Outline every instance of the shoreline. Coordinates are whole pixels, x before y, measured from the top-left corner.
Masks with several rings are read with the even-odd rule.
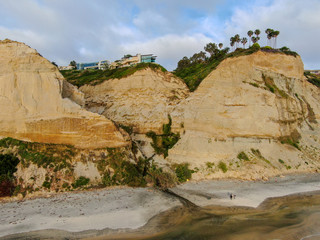
[[[19,201],[0,203],[0,238],[11,239],[9,235],[37,231],[44,232],[67,232],[74,234],[81,232],[93,232],[98,231],[120,233],[136,231],[144,226],[157,216],[167,211],[182,207],[181,202],[175,198],[152,188],[122,188],[99,189],[82,192],[77,192],[57,194],[48,198],[37,198]],[[171,190],[201,207],[219,206],[230,207],[245,207],[256,208],[268,198],[281,197],[294,194],[302,194],[320,190],[320,174],[303,174],[272,178],[267,181],[220,180],[207,180],[199,182],[191,181],[173,188]],[[236,199],[230,200],[228,193],[236,194]]]

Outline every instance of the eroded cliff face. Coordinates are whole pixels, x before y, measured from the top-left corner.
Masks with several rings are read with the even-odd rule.
[[[152,130],[160,134],[162,125],[168,121],[168,115],[180,101],[188,96],[189,92],[185,84],[179,79],[175,77],[170,73],[165,73],[159,70],[153,70],[147,67],[147,69],[139,71],[128,77],[120,79],[114,79],[108,80],[98,85],[93,86],[85,85],[79,89],[85,94],[85,105],[88,110],[101,114],[114,121],[120,124],[133,127],[135,133],[145,133]]]
[[[37,51],[21,43],[8,40],[0,41],[0,104],[1,108],[0,115],[0,137],[10,137],[37,142],[69,144],[82,148],[118,147],[128,145],[128,143],[111,121],[102,116],[92,113],[81,108],[79,104],[83,104],[83,94],[64,80],[58,69],[47,60],[37,53]]]
[[[196,169],[195,178],[238,177],[248,179],[266,177],[287,172],[319,170],[320,162],[320,140],[319,136],[320,108],[320,93],[319,89],[306,81],[303,75],[303,64],[299,56],[295,57],[283,54],[267,53],[260,51],[251,55],[226,59],[203,81],[195,92],[179,104],[171,114],[173,121],[173,128],[181,131],[182,135],[181,139],[169,152],[168,160],[172,163],[188,162],[192,168]],[[245,161],[238,155],[243,152],[249,159]],[[224,174],[222,168],[228,169]]]

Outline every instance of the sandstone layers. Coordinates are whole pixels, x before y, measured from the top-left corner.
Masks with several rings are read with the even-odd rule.
[[[162,125],[168,121],[168,115],[172,112],[174,107],[183,99],[187,97],[189,92],[185,84],[169,72],[163,72],[160,70],[153,70],[149,68],[137,72],[130,76],[120,79],[112,79],[95,86],[85,85],[79,89],[85,94],[86,109],[101,114],[114,121],[120,124],[133,127],[136,133],[145,133],[151,130],[161,133]]]
[[[167,160],[156,158],[163,166],[168,163],[189,163],[191,168],[195,170],[194,179],[230,177],[249,179],[263,178],[284,173],[315,171],[320,170],[320,140],[319,136],[320,106],[320,90],[305,80],[304,69],[301,58],[279,53],[269,53],[260,51],[250,55],[226,59],[204,79],[195,92],[189,93],[183,83],[169,73],[156,72],[150,69],[137,72],[133,75],[126,78],[109,80],[96,86],[84,86],[80,88],[85,95],[87,109],[104,115],[116,122],[121,124],[134,126],[134,133],[141,133],[133,136],[136,141],[142,143],[139,148],[149,157],[153,155],[148,146],[148,139],[141,134],[152,130],[161,133],[162,124],[167,122],[167,114],[171,115],[173,122],[173,131],[180,131],[181,139],[169,152]],[[238,154],[243,152],[247,156],[248,160],[239,159]],[[226,173],[221,170],[221,165],[225,165]]]
[[[47,60],[37,53],[37,51],[21,43],[8,40],[0,41],[0,104],[1,108],[0,115],[0,136],[5,137],[10,137],[37,142],[69,144],[82,148],[117,147],[127,145],[127,143],[124,138],[111,121],[102,116],[87,111],[81,108],[79,104],[83,104],[83,94],[64,80],[58,69]]]
[[[266,53],[260,51],[251,55],[226,59],[210,74],[203,80],[198,89],[178,106],[171,115],[176,128],[182,125],[184,126],[182,138],[169,153],[169,162],[187,162],[198,171],[198,178],[237,177],[248,179],[274,175],[285,172],[318,170],[320,162],[320,132],[319,128],[320,114],[320,93],[319,89],[305,80],[303,64],[299,56],[295,57],[277,53]],[[240,152],[245,152],[249,159],[244,160],[237,157]],[[224,173],[219,169],[224,164],[228,171]],[[300,146],[300,151],[292,146],[294,142]]]

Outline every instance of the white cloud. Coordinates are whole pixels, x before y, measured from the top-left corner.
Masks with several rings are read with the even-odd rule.
[[[277,47],[286,46],[300,54],[305,64],[305,68],[320,68],[319,54],[316,50],[318,47],[320,35],[320,31],[318,31],[320,24],[320,1],[314,0],[302,1],[278,0],[267,6],[263,6],[257,0],[257,3],[246,9],[236,9],[234,14],[230,20],[226,24],[226,35],[231,36],[237,33],[243,36],[246,36],[246,31],[258,28],[262,31],[261,36],[260,45],[266,45],[267,43],[266,35],[264,32],[266,28],[271,28],[281,31],[278,40]]]
[[[203,50],[204,45],[210,41],[223,42],[225,46],[229,46],[229,38],[237,32],[243,36],[250,29],[260,28],[262,32],[269,27],[280,30],[278,46],[285,45],[300,53],[308,68],[320,68],[316,65],[320,62],[317,50],[320,31],[316,31],[320,24],[320,0],[303,0],[249,0],[245,1],[225,0],[153,0],[112,0],[108,1],[102,0],[53,0],[19,0],[19,5],[16,1],[0,0],[0,39],[9,38],[26,43],[37,50],[51,61],[54,61],[61,65],[68,64],[72,59],[80,62],[104,59],[116,60],[126,53],[153,53],[157,55],[159,62],[169,69],[175,68],[178,60],[185,56],[190,56],[194,53]],[[263,34],[261,34],[263,45],[266,41]]]
[[[158,62],[163,65],[169,70],[172,70],[176,68],[178,62],[182,57],[187,56],[189,57],[195,53],[203,50],[203,47],[212,40],[202,34],[186,35],[176,35],[170,34],[152,39],[148,41],[144,41],[133,43],[123,45],[123,49],[127,52],[135,53],[152,53],[158,56],[157,61]]]

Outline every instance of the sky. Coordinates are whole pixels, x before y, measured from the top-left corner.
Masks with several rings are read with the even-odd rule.
[[[121,58],[126,54],[153,54],[157,56],[157,62],[169,70],[175,69],[179,60],[185,56],[189,57],[202,50],[208,42],[218,43],[222,42],[225,47],[230,47],[230,38],[238,33],[242,37],[247,37],[247,30],[261,29],[259,45],[263,46],[267,45],[265,29],[270,28],[280,31],[277,41],[277,47],[286,46],[300,54],[305,65],[305,69],[320,69],[320,53],[319,49],[320,29],[320,0],[89,0],[0,0],[0,39],[10,39],[23,42],[35,49],[43,56],[59,65],[68,65],[73,59],[77,62],[89,62],[103,60],[113,61]]]

